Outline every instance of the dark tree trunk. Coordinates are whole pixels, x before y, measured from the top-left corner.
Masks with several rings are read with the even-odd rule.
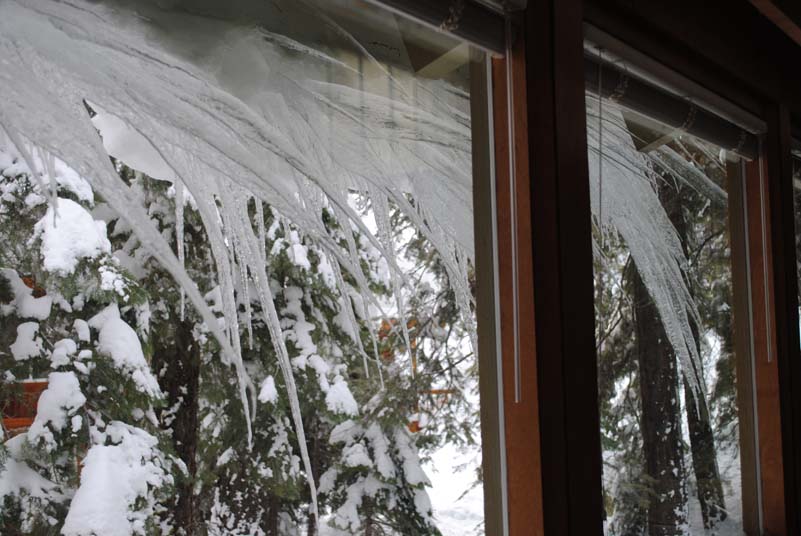
[[[309,510],[307,524],[307,536],[316,536],[317,534],[316,519],[310,509]]]
[[[268,510],[265,531],[268,536],[279,536],[279,524],[280,502],[274,495],[270,495],[268,506]]]
[[[685,379],[685,400],[689,429],[694,472],[696,479],[698,496],[705,528],[710,528],[727,517],[724,501],[723,489],[717,462],[712,428],[707,404],[701,395],[694,397]],[[696,402],[700,402],[700,407],[696,407]]]
[[[697,494],[701,509],[704,526],[710,528],[727,517],[725,507],[723,489],[718,467],[713,433],[709,411],[704,393],[693,393],[689,382],[684,377],[685,405],[687,416],[693,466],[697,487]],[[689,251],[689,235],[692,231],[681,202],[682,190],[671,182],[660,189],[660,198],[670,220],[676,230],[686,256]],[[692,322],[692,329],[696,347],[700,351],[700,328]],[[698,385],[704,385],[703,371],[693,370]]]
[[[630,273],[633,292],[638,364],[640,373],[640,391],[642,408],[641,423],[646,476],[651,487],[648,511],[648,535],[653,536],[681,536],[686,522],[686,497],[684,489],[684,470],[682,450],[680,410],[678,390],[679,378],[676,359],[665,333],[657,310],[636,269],[632,269]]]
[[[175,329],[165,334],[155,333],[153,337],[153,369],[159,372],[159,384],[166,396],[166,407],[173,408],[177,406],[171,423],[173,447],[180,458],[187,465],[188,475],[176,482],[176,493],[172,512],[177,533],[192,535],[198,533],[203,523],[198,508],[198,497],[193,493],[194,481],[197,471],[198,423],[198,396],[200,369],[200,351],[194,339],[190,323],[174,323]]]
[[[363,501],[366,501],[364,510],[365,514],[364,528],[364,532],[363,536],[378,536],[378,532],[375,524],[373,520],[372,510],[372,501],[366,497]]]
[[[320,443],[317,434],[318,426],[315,418],[311,417],[307,422],[311,423],[307,427],[307,433],[309,436],[307,442],[312,471],[315,478],[319,477],[319,469],[321,465],[320,460]],[[317,520],[309,507],[307,526],[307,536],[317,536]]]

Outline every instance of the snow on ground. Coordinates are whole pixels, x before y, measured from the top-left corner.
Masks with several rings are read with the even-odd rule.
[[[452,445],[448,444],[433,453],[430,460],[423,467],[432,483],[429,493],[437,525],[444,536],[466,536],[476,534],[483,534],[484,503],[483,490],[481,484],[470,490],[476,478],[476,470],[482,461],[480,447],[475,447],[464,452]],[[467,494],[461,495],[468,490]]]

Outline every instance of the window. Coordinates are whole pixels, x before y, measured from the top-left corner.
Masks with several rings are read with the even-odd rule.
[[[601,430],[605,527],[607,535],[741,534],[759,527],[756,470],[752,359],[747,252],[744,217],[745,162],[759,157],[757,137],[712,113],[708,109],[655,84],[634,67],[600,48],[588,45],[585,60],[587,133],[594,259],[595,308]]]
[[[0,267],[2,407],[30,419],[0,451],[0,533],[54,524],[71,533],[109,533],[117,521],[164,532],[247,534],[310,532],[327,525],[345,533],[463,535],[484,529],[483,478],[501,485],[495,457],[482,465],[482,424],[498,428],[497,408],[480,400],[478,381],[496,367],[492,332],[479,355],[477,329],[495,321],[493,206],[480,192],[493,191],[487,54],[448,35],[361,1],[177,2],[50,2],[0,6],[0,49],[16,58],[1,71],[21,73],[5,85],[0,133]],[[96,515],[101,496],[116,496],[108,474],[136,480],[114,510]],[[28,415],[36,404],[5,404],[8,397],[25,394],[26,377],[45,387],[37,415]],[[42,485],[35,495],[10,480],[21,472]],[[504,494],[493,487],[488,502]]]

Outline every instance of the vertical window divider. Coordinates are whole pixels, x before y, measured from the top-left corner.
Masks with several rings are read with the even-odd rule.
[[[783,103],[774,103],[768,108],[767,165],[768,197],[766,207],[770,216],[767,220],[770,240],[768,254],[772,286],[771,291],[775,355],[780,417],[780,432],[783,503],[786,520],[785,531],[778,534],[797,534],[801,528],[801,465],[795,455],[801,442],[801,346],[799,339],[798,284],[796,263],[791,151],[792,146],[789,108]],[[766,499],[766,507],[773,506]],[[763,472],[767,469],[763,460]],[[767,510],[766,517],[772,513]]]

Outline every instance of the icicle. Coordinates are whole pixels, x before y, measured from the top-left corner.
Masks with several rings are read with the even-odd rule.
[[[255,392],[242,363],[234,280],[252,278],[264,300],[267,280],[246,251],[265,267],[264,234],[260,228],[258,245],[238,236],[245,214],[232,214],[231,195],[250,195],[267,202],[353,275],[366,306],[387,315],[369,288],[351,232],[352,225],[386,258],[397,288],[402,289],[404,275],[393,256],[347,203],[352,191],[369,191],[388,196],[418,225],[441,254],[464,316],[472,299],[465,273],[473,253],[469,103],[466,92],[445,82],[416,80],[415,85],[433,98],[413,103],[402,82],[413,79],[414,73],[385,72],[395,91],[388,97],[355,90],[364,80],[342,61],[266,30],[271,23],[278,32],[295,32],[296,28],[282,27],[280,14],[257,30],[222,19],[214,7],[204,16],[204,39],[195,39],[196,24],[181,24],[182,17],[198,17],[146,3],[105,5],[99,2],[47,2],[22,0],[0,3],[0,55],[8,64],[0,73],[3,96],[0,120],[16,136],[59,158],[89,180],[172,275],[220,343],[222,354],[236,369],[250,439]],[[220,326],[167,243],[121,181],[108,160],[109,154],[153,178],[172,181],[179,179],[195,200],[210,242],[222,294],[224,326]],[[347,251],[320,226],[320,215],[307,210],[302,192],[304,180],[313,183],[334,209],[346,235]],[[364,47],[341,27],[336,28],[357,53],[375,62]],[[228,65],[249,75],[218,77],[209,65]],[[102,143],[86,116],[86,99],[98,113],[94,120],[103,135]],[[337,69],[338,84],[329,83],[320,66]],[[423,207],[436,216],[434,224],[421,217]],[[241,66],[241,57],[265,59]],[[370,318],[365,320],[377,349]],[[415,206],[400,201],[413,197]],[[388,119],[386,109],[398,111]],[[325,139],[323,132],[337,133]]]
[[[371,198],[373,211],[378,229],[379,236],[385,248],[390,255],[394,256],[394,247],[389,214],[389,208],[386,197],[378,193],[372,193]],[[390,275],[395,299],[398,311],[398,318],[401,324],[401,329],[405,345],[412,360],[414,359],[414,350],[411,343],[406,317],[403,290],[400,278],[394,270],[390,270]],[[413,378],[417,373],[413,366],[412,371]]]
[[[57,217],[58,205],[58,198],[54,191],[46,186],[40,174],[37,169],[36,163],[33,157],[33,153],[29,151],[27,143],[14,131],[8,128],[4,128],[7,137],[22,157],[43,194],[47,198],[49,203],[54,209],[53,213],[54,217],[54,222]]]
[[[230,339],[220,328],[216,317],[211,311],[192,280],[185,271],[167,243],[151,221],[144,209],[137,203],[131,192],[124,184],[107,158],[99,161],[104,163],[104,168],[95,168],[94,183],[98,190],[108,202],[132,227],[142,242],[185,290],[189,298],[220,345],[223,353],[234,363],[238,378],[240,393],[246,425],[248,446],[252,445],[251,407],[248,402],[247,391],[251,392],[251,403],[256,395],[256,389],[244,368],[238,343],[238,336],[234,339],[235,343],[232,347]],[[238,333],[238,329],[228,331]]]
[[[182,180],[176,180],[174,184],[175,194],[175,232],[176,246],[179,262],[183,268],[185,264],[184,225],[184,186]],[[182,323],[185,319],[185,292],[182,286],[180,289],[180,319]]]
[[[254,197],[253,200],[255,204],[256,210],[257,225],[259,241],[259,247],[260,255],[266,265],[267,254],[266,253],[266,233],[264,220],[265,218],[263,203],[260,199]]]
[[[241,253],[237,248],[237,263],[242,295],[241,299],[244,303],[245,309],[245,320],[248,337],[248,347],[252,350],[254,345],[254,341],[252,323],[252,308],[251,304],[247,266],[241,257]]]
[[[43,168],[42,173],[47,175],[49,188],[49,197],[57,202],[58,196],[58,184],[55,171],[55,157],[50,153],[39,150],[39,159],[41,162]],[[36,148],[32,148],[31,153],[34,154],[37,152]],[[56,210],[54,210],[54,220],[56,217]],[[37,173],[36,169],[31,171]]]
[[[344,236],[348,250],[349,259],[344,258],[339,252],[339,248],[329,250],[356,280],[360,293],[365,301],[365,304],[369,303],[375,306],[384,320],[389,321],[389,317],[383,309],[382,305],[378,301],[369,289],[370,286],[362,269],[358,249],[353,236],[353,231],[350,226],[350,220],[346,215],[339,211],[337,207],[333,207],[335,213],[342,227]]]
[[[693,394],[703,396],[705,392],[704,382],[700,381],[695,371],[703,369],[694,334],[691,326],[693,322],[700,326],[700,316],[685,279],[686,259],[678,236],[662,206],[653,185],[653,169],[647,157],[636,150],[619,108],[612,103],[606,103],[604,127],[604,156],[602,164],[604,182],[603,211],[598,205],[598,158],[596,132],[588,129],[589,164],[591,197],[593,215],[604,214],[604,225],[610,225],[620,234],[630,251],[639,273],[657,309],[667,337],[676,355]],[[588,114],[598,113],[588,106]]]
[[[367,301],[362,297],[366,313],[365,323],[371,338],[374,357],[379,374],[381,388],[384,389],[383,365],[378,348],[378,341],[372,321],[367,312],[369,305]]]
[[[428,222],[436,221],[436,218],[426,217],[419,213],[419,209],[415,210],[403,195],[393,195],[392,199],[410,219],[415,228],[420,231],[439,253],[448,276],[449,282],[454,290],[460,315],[468,330],[473,353],[475,354],[477,347],[477,335],[472,306],[473,298],[469,286],[469,282],[466,258],[460,261],[465,255],[459,255],[460,250],[457,246],[444,243],[439,233],[433,231]]]
[[[260,249],[250,221],[247,217],[246,202],[237,203],[233,195],[233,185],[229,185],[232,191],[220,190],[224,204],[229,207],[222,215],[230,224],[242,247],[242,253],[247,265],[254,269],[260,301],[272,342],[278,358],[279,365],[285,382],[292,415],[312,501],[312,511],[316,521],[319,521],[316,485],[308,452],[297,390],[289,356],[285,343],[274,301],[265,264],[260,254]]]
[[[339,266],[337,262],[334,260],[328,262],[331,264],[335,277],[336,284],[340,292],[342,302],[342,306],[345,310],[348,321],[351,325],[353,330],[352,338],[356,344],[363,358],[363,366],[366,378],[369,378],[369,373],[368,358],[363,346],[359,332],[359,326],[357,322],[350,297],[348,293],[346,285]]]

